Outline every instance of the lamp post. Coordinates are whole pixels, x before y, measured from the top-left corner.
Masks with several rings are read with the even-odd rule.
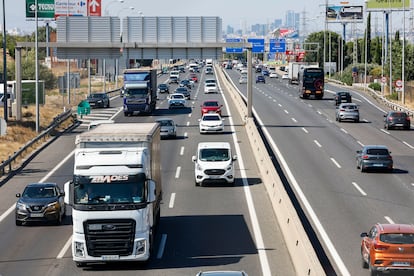
[[[8,119],[7,106],[7,101],[8,97],[7,90],[7,70],[6,41],[6,36],[5,17],[5,0],[3,0],[2,4],[3,12],[3,43],[3,88],[4,114],[4,119],[6,123]]]
[[[121,4],[125,2],[125,0],[116,0],[109,2],[105,9],[105,13],[104,13],[107,17],[109,14],[109,8],[111,5],[112,4],[118,3]]]

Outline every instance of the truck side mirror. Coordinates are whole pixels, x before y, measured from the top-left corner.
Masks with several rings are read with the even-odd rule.
[[[147,203],[151,203],[156,201],[156,185],[155,181],[151,180],[148,180],[148,192]]]
[[[70,206],[74,205],[73,204],[73,194],[69,191],[73,191],[74,185],[73,186],[73,181],[69,181],[64,184],[64,202]]]

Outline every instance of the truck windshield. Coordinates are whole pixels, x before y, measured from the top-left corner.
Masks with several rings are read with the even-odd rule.
[[[134,204],[146,202],[146,195],[144,192],[146,177],[145,179],[145,174],[140,174],[136,175],[115,175],[93,176],[74,176],[74,204],[88,205],[109,204]]]
[[[150,76],[148,72],[133,72],[129,73],[124,73],[124,82],[135,81],[148,81],[150,78]]]
[[[201,149],[200,152],[200,160],[203,161],[210,161],[214,162],[215,161],[228,161],[230,158],[229,154],[229,150],[225,148],[209,148],[207,149]]]
[[[133,89],[127,88],[124,93],[125,96],[132,96],[142,98],[142,97],[146,97],[148,93],[148,91],[147,89],[139,88],[135,88]]]

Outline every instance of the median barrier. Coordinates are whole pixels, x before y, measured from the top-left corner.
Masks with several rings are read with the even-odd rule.
[[[220,68],[216,67],[217,77],[221,79],[227,93],[226,96],[230,96],[238,111],[245,122],[245,129],[247,133],[254,156],[260,172],[261,179],[265,186],[272,204],[273,209],[280,227],[294,267],[297,275],[317,275],[315,276],[325,275],[323,268],[301,222],[299,217],[288,195],[268,153],[264,143],[258,131],[253,118],[247,118],[247,107],[245,102],[239,93],[234,84],[225,72]]]

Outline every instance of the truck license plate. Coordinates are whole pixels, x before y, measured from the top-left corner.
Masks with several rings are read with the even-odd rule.
[[[396,266],[404,266],[405,267],[410,266],[410,263],[408,262],[393,262],[393,265]]]
[[[119,255],[104,255],[103,257],[102,255],[102,260],[119,260]]]

